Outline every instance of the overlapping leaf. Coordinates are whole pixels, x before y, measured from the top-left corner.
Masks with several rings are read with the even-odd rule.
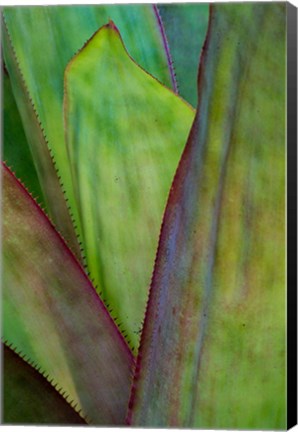
[[[84,425],[86,423],[47,380],[30,365],[12,350],[6,346],[3,347],[3,365],[2,374],[3,406],[3,424],[37,424],[50,425],[54,424],[58,425],[65,424],[69,425],[78,424]]]
[[[171,85],[170,72],[161,37],[151,5],[113,5],[87,6],[17,7],[4,9],[4,18],[19,67],[48,140],[48,146],[52,150],[74,220],[77,227],[77,233],[81,235],[79,215],[71,182],[68,157],[64,141],[62,106],[63,96],[63,74],[67,63],[93,33],[110,19],[114,19],[123,34],[124,40],[135,59],[148,71],[167,85]],[[17,86],[14,90],[16,98],[22,117],[29,142],[32,126],[26,116],[27,104],[24,105],[23,96],[24,89]],[[17,68],[15,64],[7,62],[10,74]],[[4,40],[4,55],[8,57],[9,44]],[[51,203],[50,210],[55,211],[55,204]],[[41,182],[44,189],[46,181],[43,177]],[[37,169],[41,163],[36,156]],[[68,233],[59,227],[66,238]]]
[[[60,183],[57,174],[55,166],[48,148],[47,141],[24,80],[5,22],[3,22],[2,31],[4,50],[7,68],[9,68],[12,87],[16,102],[18,106],[24,130],[41,187],[48,213],[54,222],[58,230],[63,233],[69,244],[78,257],[80,257],[80,251],[76,236]],[[10,147],[9,152],[14,155],[15,160],[18,153],[21,157],[22,145],[18,140],[22,137],[17,136],[16,141],[8,143]],[[8,96],[4,94],[4,104],[7,103]],[[30,175],[28,172],[23,179],[26,180]],[[11,164],[19,171],[15,163]],[[16,126],[14,126],[14,134],[16,134]],[[9,150],[5,148],[5,153]],[[31,169],[31,173],[35,172]],[[20,167],[20,160],[18,164]],[[32,184],[28,182],[28,185]]]
[[[3,172],[3,335],[5,340],[12,344],[60,386],[83,413],[93,424],[109,424],[118,425],[124,422],[129,393],[133,357],[119,331],[74,256],[38,206],[9,170],[4,165]]]
[[[139,67],[128,55],[116,27],[112,22],[100,29],[68,65],[65,75],[65,125],[67,146],[72,168],[72,178],[80,211],[80,222],[82,229],[82,236],[88,267],[99,288],[107,298],[116,315],[123,324],[134,347],[138,344],[140,327],[143,318],[162,216],[169,188],[194,116],[192,109],[182,100]]]
[[[249,3],[245,4],[216,4],[213,8],[208,38],[203,54],[199,76],[199,104],[196,118],[172,187],[164,219],[130,405],[128,423],[139,426],[163,426],[242,429],[285,429],[285,254],[285,115],[285,4],[278,3],[272,4]]]

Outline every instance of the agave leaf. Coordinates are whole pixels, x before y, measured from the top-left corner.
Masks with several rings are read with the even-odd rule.
[[[39,202],[45,205],[37,174],[25,134],[20,116],[14,98],[11,87],[10,79],[7,73],[3,73],[3,145],[3,157],[7,164],[13,168],[17,176],[23,179],[34,196],[39,197]]]
[[[3,326],[4,339],[13,345],[61,386],[92,424],[123,424],[129,395],[131,369],[133,364],[133,357],[123,338],[78,262],[40,208],[8,169],[4,165],[3,174]]]
[[[86,260],[92,277],[122,323],[134,348],[138,344],[141,322],[143,318],[162,216],[169,188],[195,113],[187,104],[145,72],[129,57],[116,26],[111,22],[98,31],[68,65],[65,75],[65,119],[66,139],[71,163],[74,188],[77,194]]]
[[[197,75],[200,53],[205,39],[208,23],[209,11],[209,7],[208,3],[202,3],[190,4],[158,4],[157,6],[162,23],[165,30],[166,39],[167,39],[175,72],[179,94],[195,107],[197,104]]]
[[[68,157],[64,141],[62,103],[63,99],[63,78],[64,70],[68,62],[89,37],[102,25],[113,18],[121,30],[125,41],[133,56],[142,66],[166,85],[171,85],[170,73],[161,38],[154,13],[150,5],[110,6],[105,6],[65,6],[43,7],[24,7],[4,8],[4,17],[19,64],[30,95],[46,134],[49,146],[56,162],[63,185],[75,222],[77,234],[81,234],[74,194],[71,182]],[[27,123],[25,116],[21,111],[24,124],[30,134],[31,125]],[[23,103],[22,96],[17,89],[16,96],[18,105]],[[10,73],[14,65],[8,65]],[[67,239],[65,231],[61,230],[63,234]]]
[[[245,3],[241,4],[214,4],[207,41],[204,49],[199,74],[198,111],[172,187],[164,218],[130,404],[128,423],[140,426],[162,426],[241,429],[285,429],[285,421],[285,205],[285,3]]]
[[[58,229],[62,233],[77,256],[80,257],[80,249],[67,206],[59,181],[55,166],[50,153],[45,135],[24,81],[24,79],[17,60],[5,22],[3,22],[2,30],[4,53],[6,64],[10,74],[12,88],[22,121],[28,144],[29,144],[34,163],[42,189],[47,211]],[[9,143],[14,152],[18,152],[19,143],[18,141]],[[24,179],[27,180],[29,174],[25,174]],[[23,162],[19,159],[19,164]],[[16,127],[12,128],[15,132]]]
[[[3,424],[66,424],[70,425],[75,424],[87,424],[80,416],[47,380],[34,368],[25,361],[11,349],[4,345],[3,350],[3,420]]]

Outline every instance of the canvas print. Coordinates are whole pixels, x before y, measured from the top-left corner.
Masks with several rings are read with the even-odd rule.
[[[37,424],[235,429],[286,429],[286,291],[285,268],[286,49],[286,2],[248,3],[150,4],[6,7],[2,10],[3,90],[2,236],[3,278],[2,379],[3,424]]]

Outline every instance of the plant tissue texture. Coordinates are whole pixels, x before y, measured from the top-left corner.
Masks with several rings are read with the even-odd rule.
[[[3,422],[7,424],[88,424],[93,425],[197,428],[278,429],[286,428],[285,266],[285,128],[286,3],[202,4],[5,7],[2,16],[4,149],[2,171],[3,195],[3,398]]]

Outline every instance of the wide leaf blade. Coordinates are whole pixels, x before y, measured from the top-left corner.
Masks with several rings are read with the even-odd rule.
[[[199,74],[199,102],[197,115],[172,187],[164,218],[130,404],[128,423],[139,426],[163,426],[234,429],[282,429],[286,428],[285,385],[285,203],[285,3],[214,4]]]
[[[4,424],[28,424],[59,425],[63,424],[70,425],[79,424],[84,425],[86,423],[80,415],[75,411],[49,382],[34,368],[30,365],[11,349],[4,345],[3,348],[3,368],[2,381],[3,385],[2,389],[3,405],[2,420]]]
[[[55,382],[59,384],[92,424],[123,424],[129,393],[133,357],[121,334],[74,256],[39,207],[8,169],[4,166],[3,173],[3,338],[11,343]]]
[[[158,240],[160,226],[168,192],[194,116],[193,110],[182,100],[139,67],[127,53],[117,28],[111,22],[98,31],[68,65],[65,75],[65,122],[66,138],[72,169],[72,177],[79,209],[82,237],[88,268],[98,287],[127,332],[133,347],[137,347]]]

